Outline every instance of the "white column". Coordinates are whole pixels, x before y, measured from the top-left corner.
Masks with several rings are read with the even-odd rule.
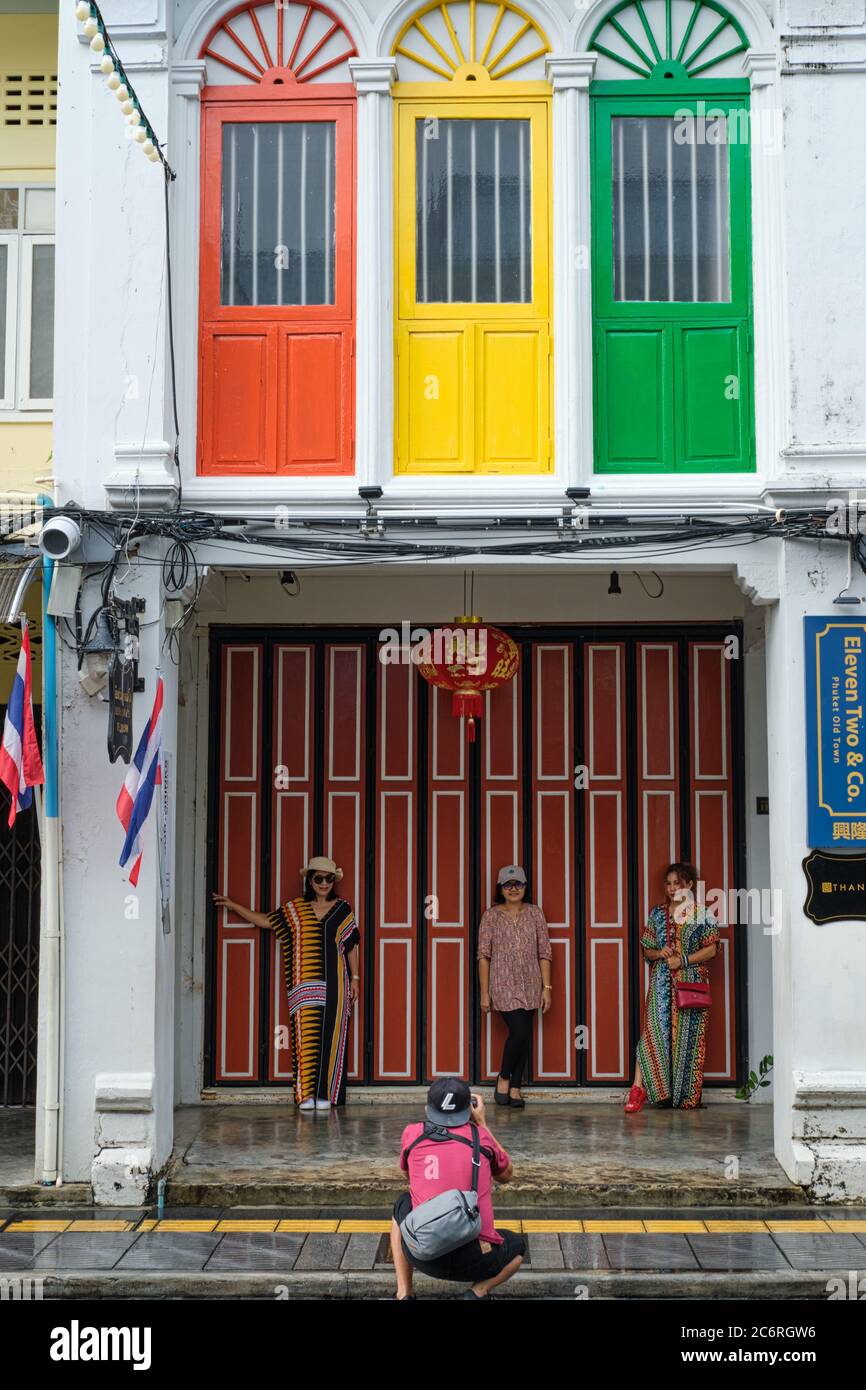
[[[751,240],[752,246],[754,342],[754,401],[757,472],[771,480],[781,471],[780,452],[788,442],[788,360],[785,309],[785,281],[783,211],[783,119],[777,54],[749,52],[743,60],[743,69],[750,81]]]
[[[780,602],[767,610],[767,738],[771,880],[781,902],[781,916],[773,924],[773,1091],[776,1156],[789,1175],[817,1198],[839,1201],[861,1200],[866,1194],[866,1033],[863,1026],[863,982],[866,977],[866,932],[862,923],[851,921],[817,925],[805,916],[806,881],[801,862],[809,854],[807,823],[807,748],[806,744],[803,617],[850,613],[831,604],[847,581],[847,547],[787,542],[780,559]],[[863,579],[855,579],[855,592],[863,595]]]
[[[386,483],[393,475],[394,405],[393,177],[393,106],[391,91],[397,68],[395,59],[348,60],[358,94],[357,171],[356,281],[356,474],[358,484]]]
[[[75,660],[64,648],[60,740],[63,851],[62,878],[64,979],[62,1172],[65,1181],[91,1182],[95,1201],[112,1205],[140,1205],[171,1152],[173,1139],[175,1020],[174,1002],[176,919],[167,935],[162,926],[162,881],[170,891],[174,880],[173,850],[177,761],[177,669],[166,654],[160,563],[166,543],[150,540],[122,571],[115,590],[120,598],[144,598],[139,669],[146,688],[133,696],[133,752],[152,709],[159,671],[164,679],[162,750],[168,761],[165,789],[158,788],[141,835],[143,857],[138,885],[132,887],[118,862],[125,835],[114,806],[129,766],[109,762],[106,749],[108,707],[101,695],[88,696],[80,685]],[[163,881],[156,832],[164,825],[169,840]],[[99,600],[98,580],[85,587],[85,619]],[[163,823],[163,798],[169,811]]]
[[[547,58],[544,70],[553,90],[553,329],[555,460],[564,486],[591,486],[593,469],[593,372],[590,229],[591,225],[590,126],[589,87],[597,59],[593,53]]]

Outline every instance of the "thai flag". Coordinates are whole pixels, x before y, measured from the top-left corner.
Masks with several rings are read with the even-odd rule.
[[[11,797],[8,826],[13,827],[18,810],[29,808],[32,802],[32,786],[44,784],[44,773],[36,735],[32,701],[31,652],[28,627],[24,624],[22,634],[22,643],[14,682],[7,709],[0,752],[0,779],[9,790]]]
[[[128,879],[133,886],[137,886],[142,854],[140,832],[149,813],[156,785],[161,782],[159,763],[163,700],[163,680],[159,677],[152,713],[141,737],[135,756],[127,774],[117,802],[117,814],[126,832],[126,836],[119,862],[123,868],[134,855],[134,863]]]

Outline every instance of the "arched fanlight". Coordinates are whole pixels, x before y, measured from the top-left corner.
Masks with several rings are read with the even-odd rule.
[[[393,47],[393,53],[445,81],[460,80],[494,81],[510,77],[527,77],[527,70],[550,50],[546,36],[533,19],[517,6],[492,0],[445,0],[421,8],[402,28]]]
[[[748,37],[741,25],[717,0],[622,0],[603,17],[592,34],[589,47],[616,65],[623,77],[629,72],[643,78],[658,77],[694,78],[718,67],[750,46]]]

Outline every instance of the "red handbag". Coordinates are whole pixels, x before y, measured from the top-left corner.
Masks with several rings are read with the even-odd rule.
[[[712,1002],[709,982],[675,982],[676,1000],[678,1009],[693,1008],[709,1008]]]

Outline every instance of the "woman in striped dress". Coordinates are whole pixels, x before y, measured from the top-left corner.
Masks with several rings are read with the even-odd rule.
[[[304,893],[267,914],[255,912],[215,893],[214,903],[235,913],[253,925],[274,930],[282,946],[282,958],[289,1010],[294,1068],[294,1098],[301,1111],[326,1110],[345,1101],[345,1061],[350,1011],[359,994],[359,933],[350,904],[336,895],[335,887],[343,872],[328,857],[313,857],[303,870]]]
[[[697,868],[687,863],[670,864],[665,874],[665,903],[652,909],[640,940],[644,959],[652,965],[646,1003],[644,1027],[637,1049],[635,1077],[625,1103],[625,1113],[637,1113],[645,1103],[669,1102],[674,1108],[696,1108],[701,1104],[708,1010],[704,1008],[677,1008],[675,983],[708,982],[707,964],[717,953],[719,939],[717,923],[711,914],[697,904],[694,897],[698,876]]]

